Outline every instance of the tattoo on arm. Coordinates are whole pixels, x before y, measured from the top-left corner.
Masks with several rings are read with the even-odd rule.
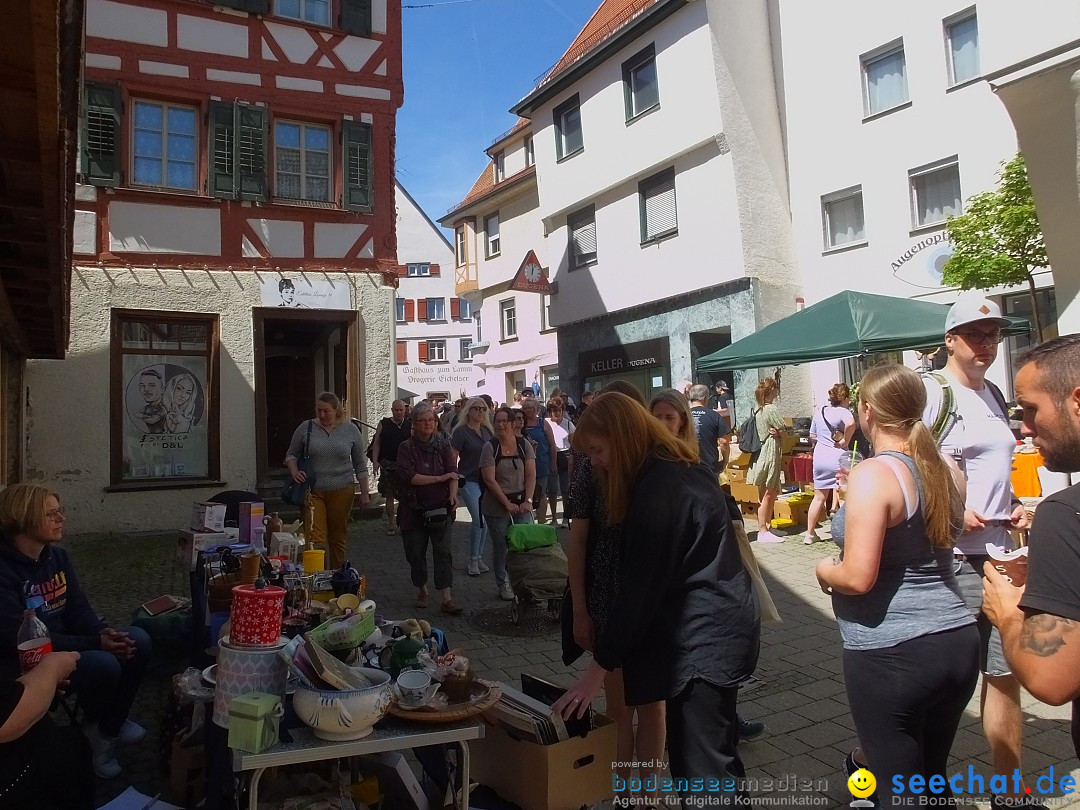
[[[1058,652],[1066,644],[1066,637],[1077,629],[1077,624],[1071,620],[1046,613],[1037,613],[1026,616],[1021,631],[1020,644],[1022,648],[1040,657],[1049,657]]]

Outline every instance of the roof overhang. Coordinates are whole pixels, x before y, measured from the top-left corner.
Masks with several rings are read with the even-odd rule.
[[[62,358],[67,348],[69,327],[71,258],[84,3],[79,0],[13,0],[5,6],[5,21],[0,31],[0,102],[6,112],[0,120],[0,342],[24,358]]]
[[[692,0],[660,0],[588,51],[556,75],[547,77],[511,109],[511,113],[530,118],[535,110],[570,87],[581,78],[629,43],[689,3]]]
[[[531,189],[536,189],[536,177],[535,164],[496,185],[482,195],[466,201],[450,211],[438,220],[440,226],[450,228],[463,220],[474,219],[483,211],[493,210],[508,202],[521,197]]]

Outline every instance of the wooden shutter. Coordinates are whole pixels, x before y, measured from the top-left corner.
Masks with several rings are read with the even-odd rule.
[[[117,186],[120,182],[120,130],[121,100],[120,87],[112,84],[87,83],[85,86],[81,170],[86,182],[98,186]]]
[[[642,241],[646,241],[677,230],[677,221],[674,170],[647,181],[641,188],[642,222]]]
[[[240,199],[255,200],[266,200],[268,196],[267,167],[268,127],[268,117],[265,108],[249,105],[238,105],[236,148],[235,164],[238,172],[238,191]]]
[[[419,357],[419,362],[424,363],[428,363],[428,346],[427,341],[418,341]]]
[[[370,124],[347,120],[344,125],[344,207],[349,210],[371,213],[373,204],[372,139],[372,128]],[[345,16],[344,5],[342,15]]]
[[[435,277],[440,277],[440,264],[430,264],[430,276]]]
[[[411,299],[405,299],[405,323],[413,322],[416,318],[416,312],[415,301]]]
[[[418,321],[427,321],[429,316],[427,299],[417,299],[418,311]]]
[[[371,0],[341,0],[340,26],[346,33],[369,38],[371,34],[372,4]]]
[[[453,297],[450,299],[451,313],[451,318],[457,321],[460,317],[460,299],[457,297]]]
[[[408,364],[408,346],[407,341],[396,341],[396,360],[397,364]]]
[[[267,14],[269,11],[270,0],[211,0],[212,4],[233,8],[246,11],[257,14]]]
[[[235,118],[236,114],[234,105],[211,100],[209,115],[209,192],[211,196],[234,199],[236,195],[235,159]]]

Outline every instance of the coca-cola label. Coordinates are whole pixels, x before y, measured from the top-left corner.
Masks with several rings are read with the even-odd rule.
[[[36,666],[44,655],[52,652],[52,646],[51,639],[47,638],[35,638],[24,642],[18,645],[18,649],[21,671],[24,673],[28,672]]]

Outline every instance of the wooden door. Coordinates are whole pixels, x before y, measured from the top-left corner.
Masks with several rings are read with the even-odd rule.
[[[272,473],[284,466],[284,458],[296,427],[306,419],[313,417],[316,388],[312,358],[308,356],[272,356],[265,359],[265,383],[267,468]]]

